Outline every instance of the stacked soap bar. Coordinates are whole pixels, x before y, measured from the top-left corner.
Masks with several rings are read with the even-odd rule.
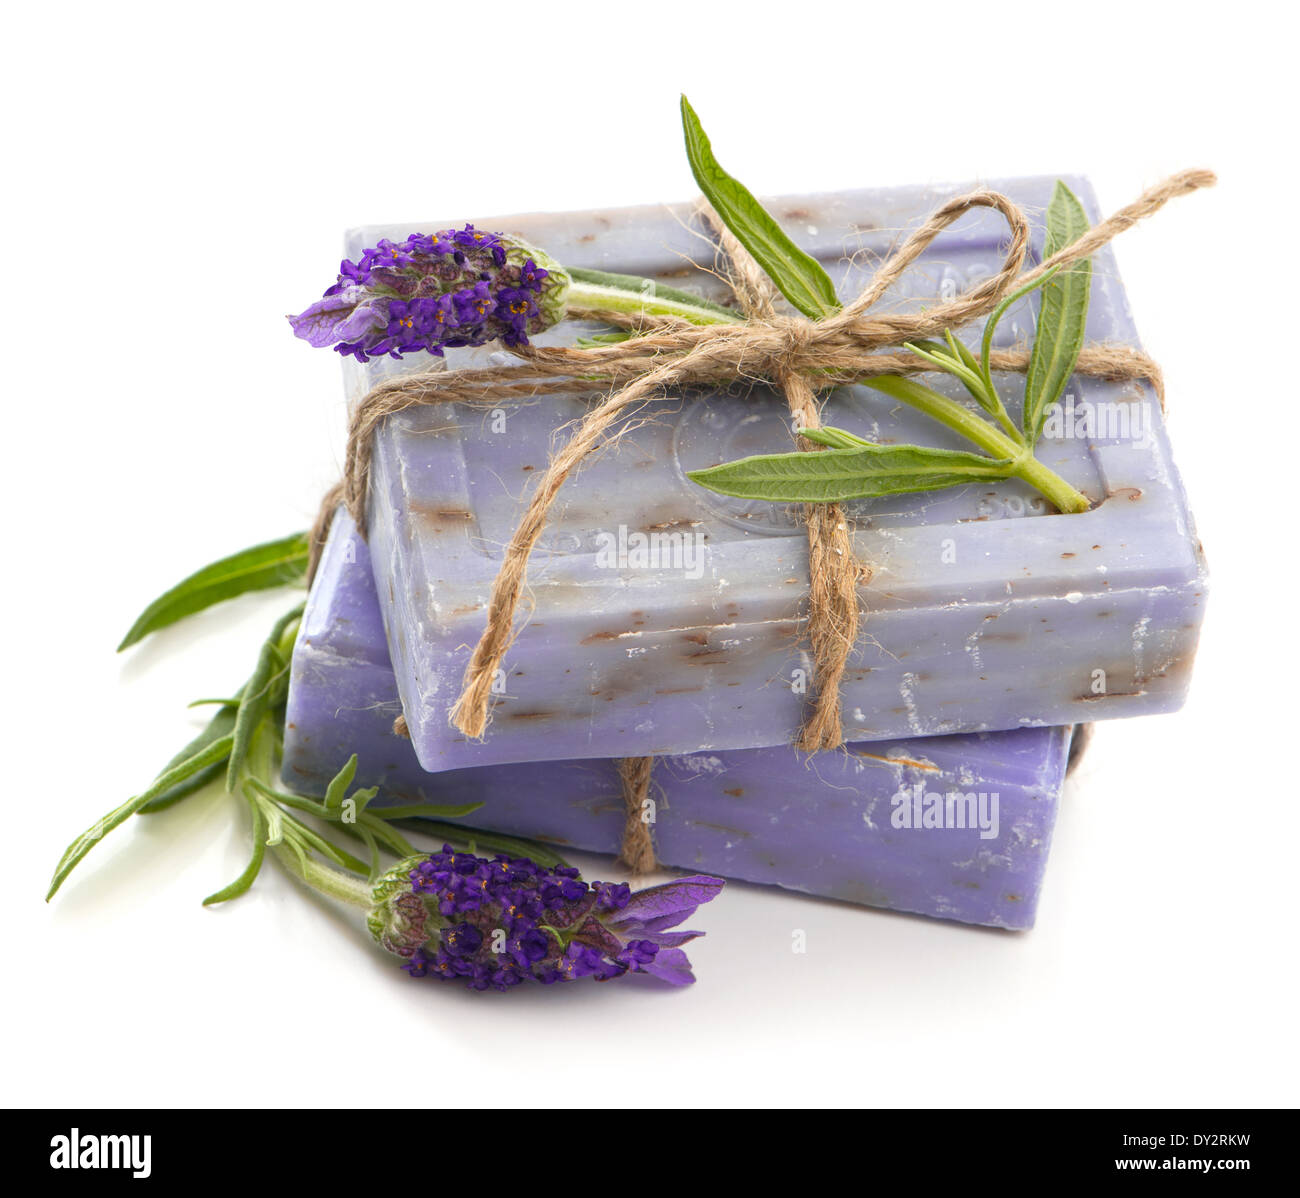
[[[855,902],[965,922],[1015,929],[1032,927],[1063,779],[1070,736],[1066,728],[1035,728],[1000,733],[885,741],[808,758],[787,747],[682,754],[656,762],[656,850],[663,864]],[[624,824],[620,784],[613,761],[597,758],[464,768],[431,774],[420,767],[410,742],[391,730],[402,708],[387,648],[368,550],[345,513],[337,515],[310,596],[293,656],[285,739],[284,780],[294,788],[316,795],[353,752],[359,755],[358,785],[381,785],[383,801],[485,804],[466,823],[584,850],[616,852]]]
[[[535,473],[546,465],[559,427],[583,415],[590,400],[574,394],[491,411],[440,407],[392,416],[376,436],[368,533],[397,687],[419,761],[427,771],[525,761],[722,751],[790,743],[814,687],[801,616],[808,583],[806,537],[795,510],[720,497],[688,481],[686,471],[791,445],[784,400],[762,387],[737,388],[670,396],[618,447],[589,461],[566,485],[528,570],[528,613],[495,684],[493,715],[485,741],[469,743],[448,722],[470,652],[483,630],[489,589]],[[842,686],[845,734],[852,743],[1051,725],[1167,711],[1183,702],[1202,616],[1204,566],[1157,402],[1146,386],[1076,378],[1037,455],[1097,504],[1086,514],[1058,515],[1019,480],[850,503],[855,553],[874,570],[859,599],[869,614]],[[568,264],[646,275],[718,297],[712,276],[686,264],[712,258],[688,209],[646,208],[478,222],[528,237]],[[917,188],[778,200],[773,209],[803,248],[824,262],[845,297],[856,294],[903,231],[961,188]],[[937,239],[884,306],[916,306],[958,293],[998,268],[1007,232],[995,212],[967,215]],[[919,413],[865,388],[843,388],[827,403],[826,420],[877,441],[969,448]],[[1091,341],[1139,344],[1109,248],[1095,258],[1088,336]],[[1046,209],[1053,179],[993,183],[1035,215]],[[1023,300],[999,326],[1000,346],[1029,339],[1036,295]],[[395,366],[379,362],[350,375],[354,397]],[[411,229],[366,228],[352,234],[351,251]],[[491,351],[450,353],[450,369],[490,364]],[[1003,379],[1008,409],[1019,411],[1022,380]],[[1094,220],[1098,209],[1086,181],[1070,179]],[[564,324],[545,339],[569,343],[581,329]],[[959,383],[930,380],[960,399]]]

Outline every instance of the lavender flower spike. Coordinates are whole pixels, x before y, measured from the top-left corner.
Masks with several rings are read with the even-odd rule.
[[[571,280],[565,270],[547,255],[515,237],[479,231],[467,224],[462,230],[445,230],[431,235],[413,234],[398,244],[385,239],[363,253],[357,262],[343,261],[338,278],[321,299],[299,315],[287,317],[297,336],[317,347],[330,346],[363,362],[372,358],[424,351],[440,357],[448,347],[479,346],[498,339],[508,346],[528,344],[528,338],[563,319]]]
[[[480,857],[445,846],[440,853],[404,859],[377,880],[367,924],[373,936],[386,949],[405,960],[404,969],[413,976],[460,980],[473,990],[505,990],[529,980],[546,984],[590,976],[601,982],[635,971],[650,974],[676,986],[695,981],[682,946],[703,933],[672,930],[721,891],[724,880],[706,875],[691,876],[633,894],[627,883],[585,883],[571,867],[545,868],[526,858]]]

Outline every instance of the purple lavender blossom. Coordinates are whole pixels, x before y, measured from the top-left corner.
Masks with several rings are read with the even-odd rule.
[[[515,237],[481,231],[468,224],[463,229],[411,235],[399,244],[385,239],[365,250],[358,261],[342,261],[338,278],[319,301],[298,315],[288,317],[296,335],[317,347],[331,346],[361,362],[386,355],[398,358],[407,353],[425,352],[441,357],[449,347],[482,345],[498,339],[508,346],[528,345],[528,338],[562,319],[570,278],[555,261]]]
[[[404,859],[377,881],[368,926],[378,943],[404,960],[404,969],[413,976],[459,981],[474,990],[505,990],[529,980],[547,984],[589,976],[602,981],[641,971],[678,986],[695,981],[682,946],[703,933],[673,930],[721,890],[724,880],[700,874],[634,893],[626,883],[585,883],[571,867],[545,868],[526,858],[480,857],[445,846],[440,853]]]

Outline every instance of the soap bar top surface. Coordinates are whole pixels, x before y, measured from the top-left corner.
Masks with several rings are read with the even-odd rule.
[[[429,770],[496,761],[679,752],[783,743],[795,736],[812,686],[801,617],[808,584],[806,536],[796,507],[721,497],[690,482],[687,471],[751,454],[791,448],[785,400],[765,387],[740,384],[721,392],[680,391],[634,415],[637,426],[617,446],[588,460],[562,490],[528,569],[528,612],[498,680],[487,738],[470,744],[448,725],[469,652],[483,630],[487,594],[530,487],[567,425],[587,411],[591,396],[551,396],[490,411],[450,405],[392,416],[376,436],[369,530],[384,618],[406,715],[420,759]],[[873,572],[859,594],[868,619],[843,687],[846,737],[851,740],[996,729],[1170,710],[1182,701],[1200,620],[1203,566],[1157,404],[1148,386],[1074,379],[1063,425],[1039,442],[1038,456],[1098,504],[1088,514],[1061,516],[1019,480],[849,503],[855,551]],[[684,205],[476,222],[524,235],[570,265],[641,274],[719,298],[717,280],[691,263],[712,264],[712,250]],[[876,264],[936,205],[967,187],[862,191],[774,201],[773,209],[802,247],[823,261],[846,299],[862,289]],[[911,307],[962,292],[1000,265],[1007,229],[995,212],[966,215],[938,238],[880,307]],[[830,396],[823,419],[874,440],[970,448],[930,419],[867,388],[846,387]],[[1139,344],[1109,247],[1095,259],[1088,340]],[[1037,295],[1021,300],[1002,321],[995,344],[1005,348],[1032,338]],[[392,373],[430,365],[412,359],[347,366],[352,398]],[[1033,215],[1045,210],[1054,179],[994,182]],[[450,352],[452,369],[502,363],[504,355],[486,349]],[[353,232],[349,252],[410,228],[379,227]],[[568,323],[538,340],[565,344],[593,327]],[[1011,410],[1018,411],[1021,379],[999,382]],[[1071,178],[1092,219],[1098,212],[1088,184]],[[927,381],[959,399],[960,384],[928,376]]]
[[[809,758],[788,746],[659,758],[653,776],[658,808],[654,831],[658,860],[667,865],[950,920],[1021,930],[1033,925],[1066,765],[1068,729],[1038,728],[1006,732],[879,742]],[[602,759],[510,764],[429,773],[420,768],[409,740],[394,734],[392,724],[400,710],[396,681],[388,662],[367,551],[345,512],[333,524],[293,652],[283,760],[285,784],[303,793],[318,794],[353,753],[359,757],[356,785],[381,787],[377,802],[483,803],[464,823],[501,833],[544,840],[565,848],[614,853],[623,834],[624,808],[616,763]],[[927,826],[914,818],[917,787],[926,795],[974,794],[982,816],[961,826]],[[908,826],[896,826],[894,798],[904,792],[909,798]]]

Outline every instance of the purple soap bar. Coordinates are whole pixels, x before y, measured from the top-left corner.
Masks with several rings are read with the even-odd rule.
[[[805,758],[789,747],[670,756],[657,762],[653,781],[659,789],[654,836],[659,859],[667,865],[933,917],[1014,929],[1032,927],[1062,784],[1070,735],[1064,728],[1037,728],[998,733],[887,741]],[[353,752],[359,755],[358,785],[381,785],[383,802],[484,803],[466,823],[579,849],[615,853],[624,823],[620,784],[613,761],[596,759],[509,764],[428,773],[420,767],[409,741],[391,732],[401,708],[387,650],[367,551],[346,513],[338,514],[313,587],[293,657],[285,740],[284,782],[316,795]]]
[[[792,507],[720,497],[688,481],[685,471],[791,446],[785,401],[765,388],[670,395],[621,445],[588,461],[566,485],[528,569],[526,616],[496,681],[491,721],[484,741],[469,743],[448,723],[504,546],[562,424],[582,416],[590,398],[553,396],[492,411],[447,407],[392,416],[376,436],[368,530],[389,646],[416,753],[429,771],[512,761],[713,751],[791,743],[814,685],[802,619],[808,583],[806,534]],[[874,571],[859,596],[867,616],[842,686],[845,737],[854,742],[1071,723],[1175,710],[1184,700],[1203,611],[1204,566],[1157,402],[1147,386],[1075,378],[1038,447],[1038,457],[1096,502],[1087,514],[1059,515],[1020,480],[850,503],[855,551]],[[685,206],[500,219],[477,223],[521,233],[571,265],[645,274],[717,297],[716,279],[687,265],[712,260]],[[804,248],[824,262],[844,296],[856,295],[890,245],[960,187],[850,192],[774,202],[774,209]],[[882,306],[910,308],[961,292],[998,268],[1007,234],[1000,217],[982,209],[945,230]],[[827,402],[825,420],[875,440],[970,448],[916,411],[867,388],[842,388]],[[1139,345],[1110,249],[1095,257],[1088,340]],[[1055,181],[1030,179],[993,183],[1039,219]],[[1038,294],[1014,307],[997,330],[1002,348],[1030,339]],[[390,372],[429,365],[419,359],[348,367],[352,396]],[[488,364],[502,356],[487,349],[449,353],[451,368]],[[1007,375],[999,383],[1011,411],[1019,412],[1023,381]],[[399,230],[360,229],[348,244],[351,252]],[[926,376],[937,388],[969,403],[957,380]],[[1071,181],[1094,221],[1098,210],[1086,181]],[[569,323],[543,339],[568,343],[582,329]],[[961,332],[975,344],[980,326]]]

